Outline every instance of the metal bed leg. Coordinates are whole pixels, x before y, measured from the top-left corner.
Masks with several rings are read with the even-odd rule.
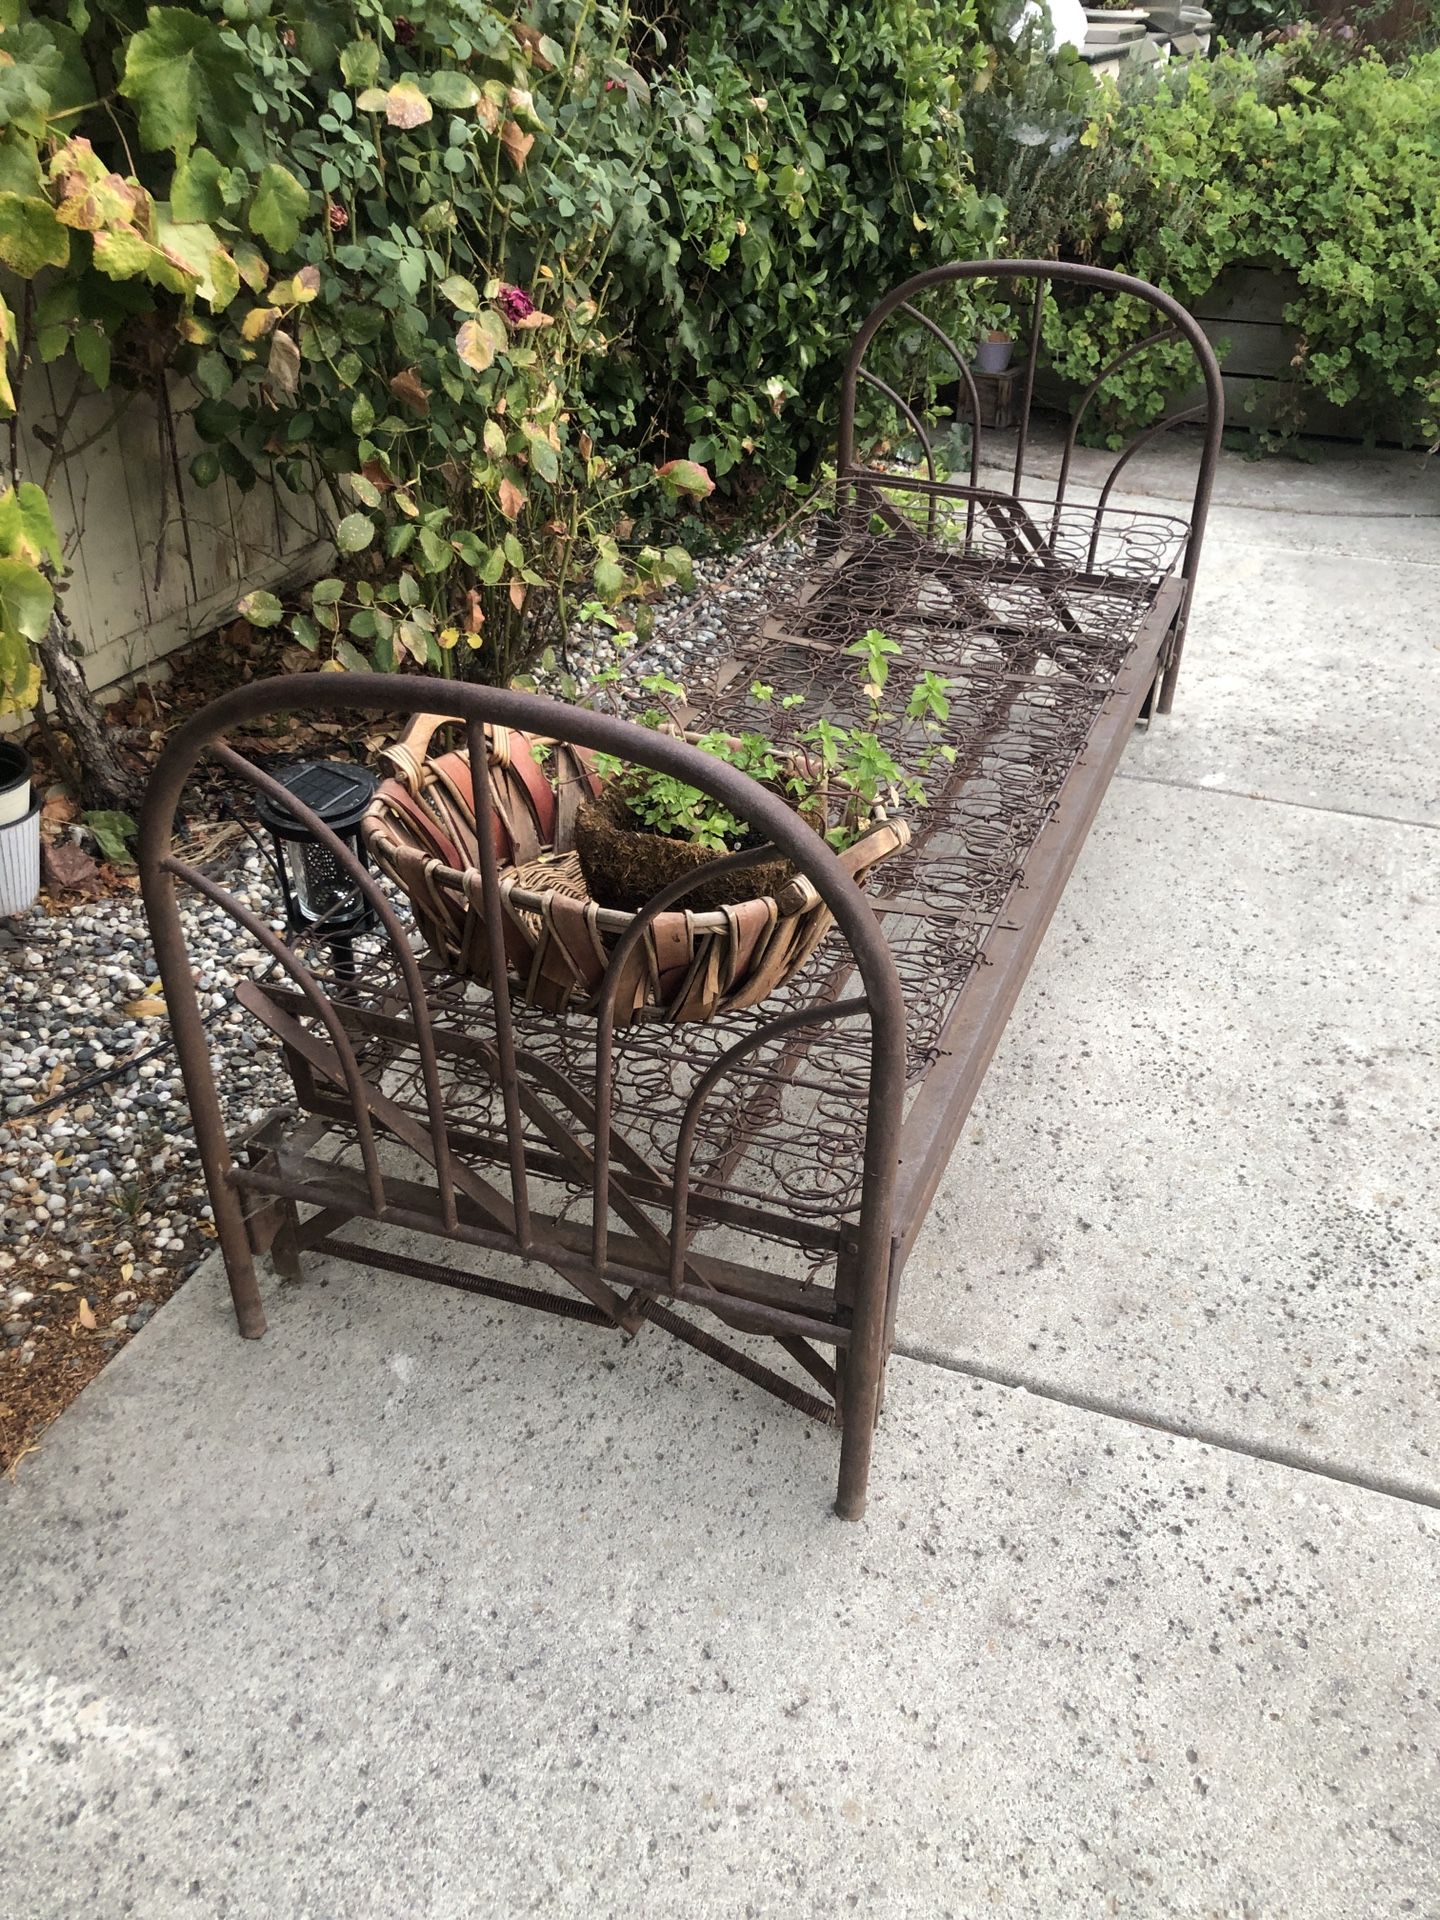
[[[286,1199],[278,1203],[279,1218],[274,1238],[270,1248],[270,1258],[277,1277],[290,1283],[299,1283],[303,1278],[299,1237],[299,1222],[298,1211],[293,1201]]]

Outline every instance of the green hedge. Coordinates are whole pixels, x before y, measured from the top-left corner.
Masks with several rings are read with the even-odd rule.
[[[964,142],[962,108],[993,60],[974,0],[899,0],[818,7],[810,0],[773,0],[764,5],[722,3],[687,7],[673,62],[655,90],[660,122],[653,169],[665,198],[664,225],[617,264],[620,306],[629,315],[632,394],[658,399],[661,430],[721,476],[746,469],[764,481],[784,483],[807,469],[831,439],[840,361],[864,314],[888,287],[926,265],[989,253],[998,235],[999,202],[976,193]]]
[[[1305,393],[1412,417],[1426,437],[1440,436],[1440,55],[1427,52],[1393,66],[1368,53],[1335,62],[1335,51],[1310,35],[1269,51],[1224,50],[1211,62],[1194,62],[1139,97],[1100,96],[1068,145],[1063,131],[1036,150],[1024,189],[1031,203],[1060,209],[1063,229],[1050,237],[1061,251],[1142,276],[1190,302],[1207,292],[1228,267],[1289,269],[1299,286],[1285,314],[1302,341],[1294,372],[1302,413]],[[1120,308],[1105,321],[1061,306],[1050,314],[1049,349],[1059,372],[1086,384],[1117,349],[1149,328],[1148,313]],[[1104,423],[1118,433],[1156,418],[1187,358],[1178,352],[1152,354],[1108,383],[1102,396]]]

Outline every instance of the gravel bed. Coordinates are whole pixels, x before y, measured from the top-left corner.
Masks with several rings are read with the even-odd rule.
[[[214,1239],[180,1076],[156,987],[154,959],[138,894],[123,892],[71,908],[33,911],[0,927],[0,989],[6,1014],[0,1044],[0,1468],[29,1450],[35,1435],[191,1273]],[[633,683],[659,669],[700,691],[713,668],[797,578],[806,548],[757,545],[698,565],[696,593],[666,598],[647,640],[623,655],[628,696],[646,702]],[[182,894],[182,908],[227,1122],[241,1131],[291,1095],[282,1055],[233,1002],[236,980],[260,972],[267,958],[221,909]],[[261,853],[247,844],[211,871],[269,923],[280,928],[278,892]],[[570,665],[580,684],[617,657],[602,629],[576,635]]]

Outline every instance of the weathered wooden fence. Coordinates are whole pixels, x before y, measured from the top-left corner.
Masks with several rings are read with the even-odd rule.
[[[240,596],[256,587],[274,587],[316,573],[325,555],[313,503],[261,482],[245,493],[225,477],[206,488],[193,482],[189,463],[201,446],[187,412],[196,397],[183,381],[136,394],[113,424],[118,395],[87,392],[72,407],[63,439],[70,456],[56,460],[45,439],[71,399],[65,373],[33,364],[25,376],[32,385],[22,408],[22,464],[29,478],[47,484],[71,575],[65,606],[85,652],[90,683],[99,690],[145,672],[176,648],[227,620]]]

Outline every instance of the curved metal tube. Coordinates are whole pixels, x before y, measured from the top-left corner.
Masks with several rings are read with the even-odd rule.
[[[452,1230],[458,1220],[438,1064],[432,1026],[417,963],[404,930],[383,891],[353,853],[323,820],[268,774],[218,740],[209,747],[213,757],[239,777],[259,789],[303,824],[329,851],[377,913],[393,947],[416,1022],[417,1039],[431,1127],[436,1136],[436,1171],[444,1225]]]
[[[1093,572],[1104,514],[1116,483],[1127,464],[1152,438],[1174,426],[1198,420],[1203,415],[1203,408],[1195,407],[1166,417],[1137,434],[1116,460],[1103,486],[1094,510],[1094,521],[1087,557],[1087,568]]]
[[[522,1254],[528,1254],[533,1243],[523,1129],[521,1125],[510,987],[503,928],[504,907],[501,899],[493,822],[494,806],[489,774],[489,748],[483,724],[471,716],[465,726],[476,836],[481,875],[492,999],[495,1010],[499,1080],[505,1112],[512,1200],[517,1236]]]
[[[796,1009],[768,1023],[764,1028],[734,1044],[708,1068],[694,1088],[686,1107],[675,1149],[671,1196],[670,1279],[672,1289],[678,1288],[683,1278],[687,1216],[688,1176],[700,1114],[714,1087],[738,1061],[773,1040],[809,1025],[855,1016],[870,1009],[864,996],[820,1006]]]
[[[311,1003],[323,1023],[338,1057],[356,1117],[358,1138],[370,1202],[378,1216],[385,1211],[386,1195],[362,1077],[352,1044],[328,996],[297,954],[272,928],[201,871],[169,855],[164,862],[165,870],[220,906],[266,949]]]
[[[981,425],[979,395],[970,365],[961,353],[956,342],[929,316],[905,301],[898,310],[917,323],[942,345],[951,357],[964,382],[971,411],[972,438],[971,459],[971,486],[979,486]]]
[[[926,427],[914,410],[894,389],[876,375],[862,368],[857,376],[885,396],[912,425],[924,449],[928,482],[932,488],[938,485],[932,444]],[[935,522],[935,502],[933,492],[927,499],[927,533],[933,534]]]
[[[921,273],[895,288],[871,311],[855,338],[843,375],[839,411],[837,481],[853,480],[858,472],[855,455],[856,388],[867,352],[881,326],[891,315],[931,288],[963,280],[984,279],[1033,280],[1087,287],[1111,296],[1127,295],[1152,306],[1193,349],[1206,390],[1205,438],[1190,515],[1190,532],[1181,573],[1188,583],[1194,580],[1205,529],[1224,424],[1224,385],[1214,350],[1200,325],[1174,297],[1139,278],[1075,262],[1027,259],[956,262]],[[1183,648],[1184,612],[1177,622],[1159,702],[1160,712],[1170,711]]]
[[[1104,366],[1085,391],[1071,415],[1065,442],[1057,485],[1056,504],[1057,513],[1063,503],[1079,429],[1086,411],[1104,383],[1123,367],[1154,346],[1179,338],[1174,326],[1169,326],[1158,330],[1125,349]]]
[[[1048,283],[1043,279],[1037,283],[1032,307],[1025,380],[1020,411],[1016,453],[1012,479],[1012,491],[1018,496],[1023,479],[1043,319],[1045,297]]]
[[[602,1276],[607,1256],[611,1119],[613,1104],[613,1053],[615,1001],[624,967],[654,920],[704,881],[713,881],[762,862],[774,852],[772,845],[765,844],[731,853],[677,878],[655,894],[637,914],[616,943],[602,977],[596,1008],[597,1018],[595,1096],[596,1113],[594,1155],[592,1224],[592,1261]]]

